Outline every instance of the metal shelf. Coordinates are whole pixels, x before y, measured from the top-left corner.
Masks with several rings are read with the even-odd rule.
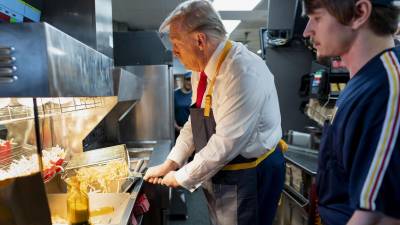
[[[38,110],[40,117],[45,117],[78,111],[83,110],[94,108],[105,107],[105,101],[103,97],[72,97],[70,98],[38,98],[37,101],[39,105]],[[23,101],[16,97],[14,102],[0,109],[0,124],[5,124],[21,120],[33,119],[33,101],[28,101],[32,99],[30,98],[26,99],[25,97]]]

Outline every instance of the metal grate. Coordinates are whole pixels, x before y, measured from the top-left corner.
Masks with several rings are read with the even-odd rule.
[[[49,116],[59,114],[66,113],[100,107],[104,107],[105,103],[104,98],[100,97],[72,97],[70,98],[38,98],[37,101],[39,105],[38,109],[39,113],[39,116]],[[0,124],[5,124],[13,121],[29,119],[33,119],[33,103],[32,98],[14,98],[9,104],[0,108]]]

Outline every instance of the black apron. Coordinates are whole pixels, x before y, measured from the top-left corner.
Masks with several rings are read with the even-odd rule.
[[[274,217],[284,182],[285,168],[283,155],[281,151],[274,151],[268,158],[264,160],[255,168],[232,171],[225,171],[221,170],[209,180],[204,182],[202,185],[205,196],[207,200],[210,217],[212,225],[267,225],[271,224]],[[206,97],[206,109],[191,107],[190,112],[191,123],[194,145],[196,153],[205,147],[212,135],[216,133],[216,124],[211,106],[211,96],[214,82],[220,66],[230,48],[227,44],[219,59],[217,69],[212,81],[211,86]],[[239,155],[233,160],[229,164],[249,162],[256,159],[247,159]],[[209,114],[204,112],[208,110]]]

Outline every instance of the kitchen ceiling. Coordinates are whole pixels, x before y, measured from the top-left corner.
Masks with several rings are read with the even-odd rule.
[[[118,22],[126,24],[131,30],[157,30],[163,20],[177,5],[185,0],[112,0],[113,14],[113,19]],[[222,19],[238,20],[242,20],[238,27],[231,33],[230,38],[235,41],[240,41],[247,45],[251,51],[256,52],[260,49],[259,32],[259,27],[265,27],[267,22],[267,10],[268,0],[262,0],[253,11],[226,11],[220,12]]]

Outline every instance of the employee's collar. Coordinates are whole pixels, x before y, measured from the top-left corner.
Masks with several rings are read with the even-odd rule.
[[[206,66],[204,71],[209,79],[214,75],[217,65],[218,62],[217,61],[219,56],[223,50],[224,47],[226,42],[229,39],[226,39],[220,42],[220,43],[213,53]]]

